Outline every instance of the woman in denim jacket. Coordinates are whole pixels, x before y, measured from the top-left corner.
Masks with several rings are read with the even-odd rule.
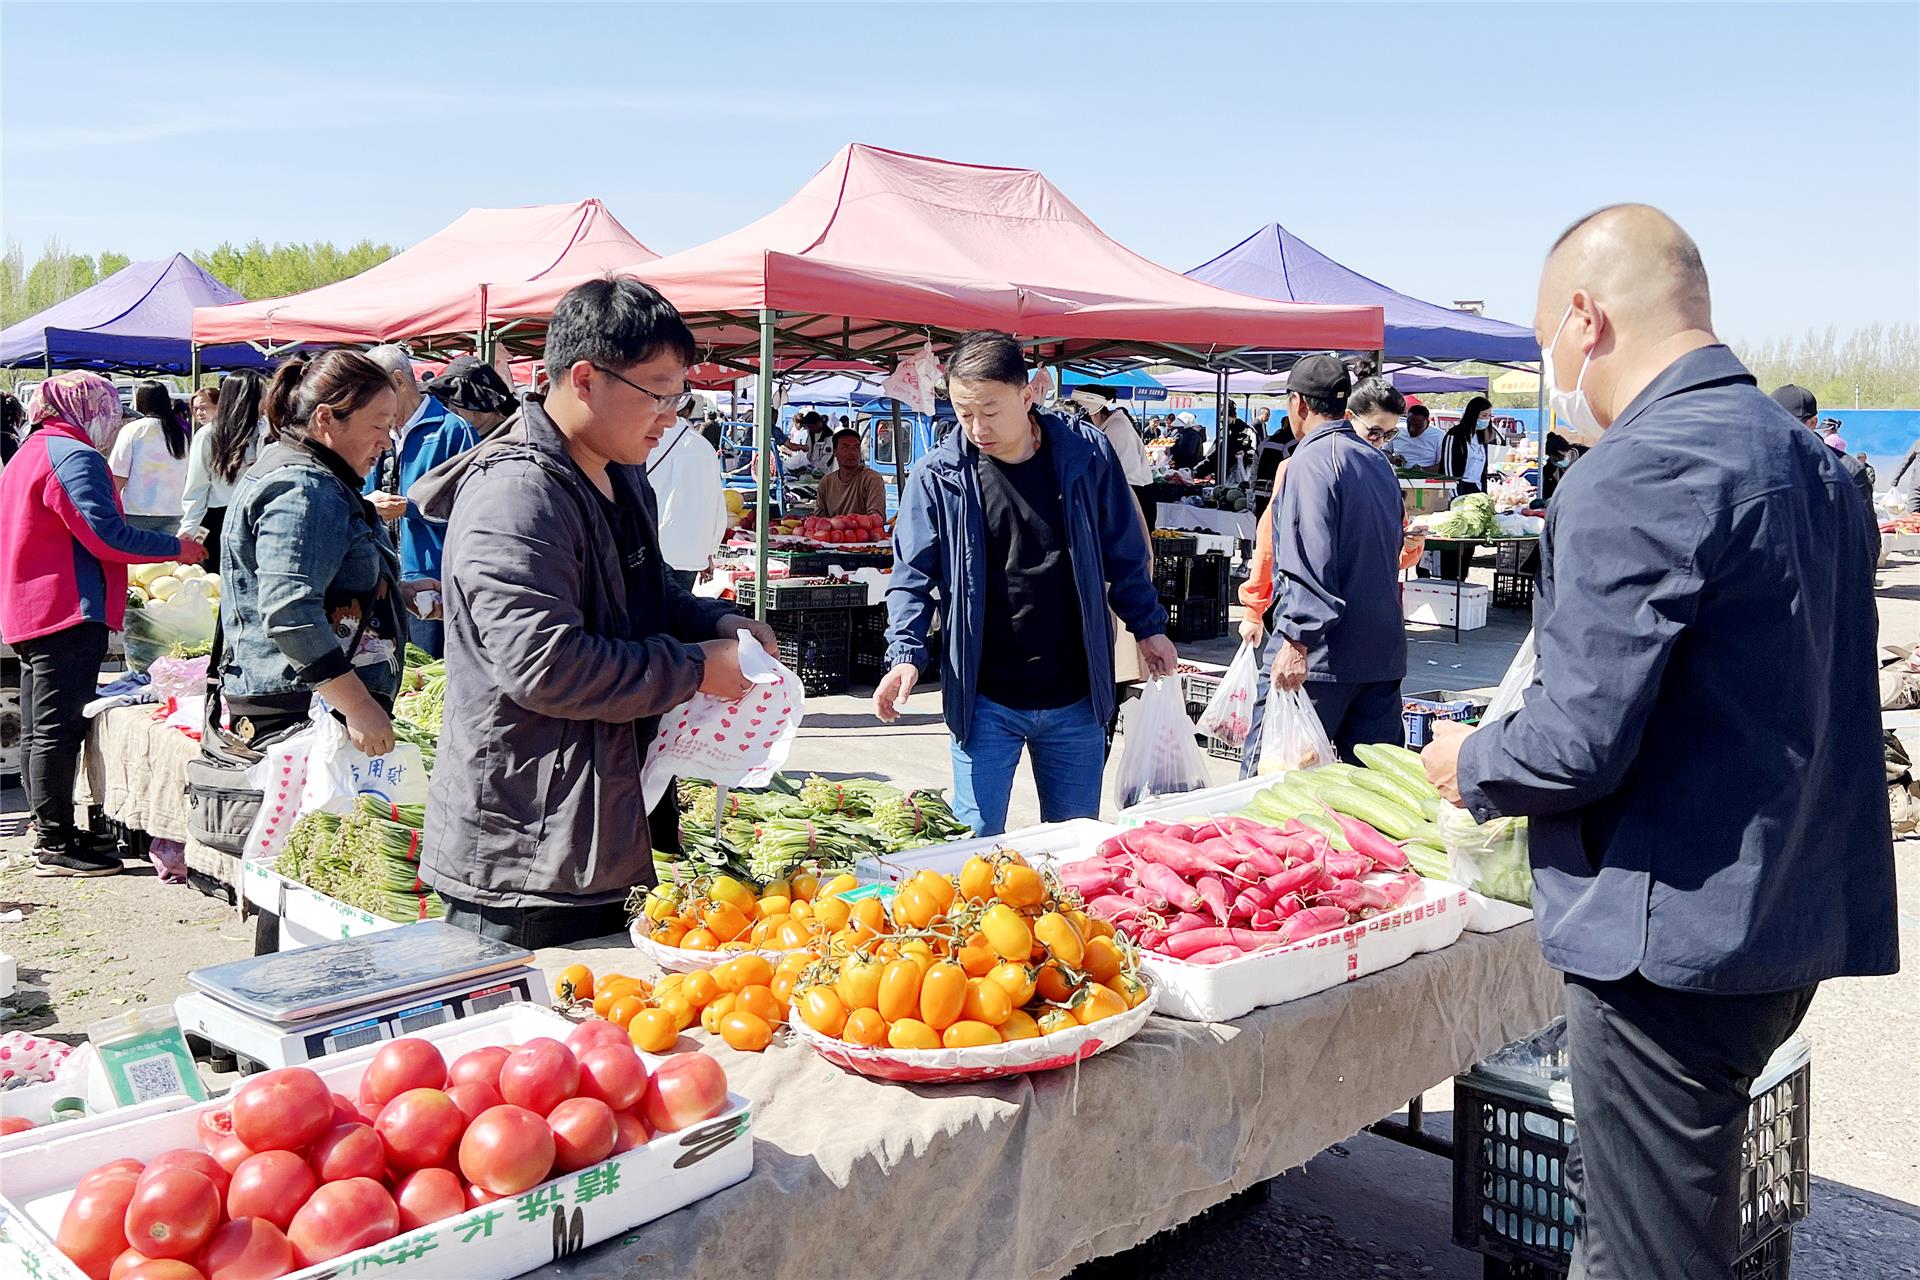
[[[230,730],[252,747],[286,735],[308,721],[311,694],[318,693],[345,723],[354,746],[372,756],[390,751],[395,738],[389,713],[401,670],[407,633],[403,602],[437,582],[400,582],[398,555],[359,489],[390,439],[397,402],[387,373],[355,350],[335,350],[282,365],[269,388],[265,412],[274,435],[233,494],[221,548],[224,692]]]

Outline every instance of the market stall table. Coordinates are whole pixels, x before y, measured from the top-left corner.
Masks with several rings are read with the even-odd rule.
[[[1156,506],[1155,527],[1161,530],[1183,530],[1224,535],[1240,541],[1251,542],[1255,535],[1255,518],[1251,511],[1234,512],[1162,502]]]
[[[129,829],[145,832],[151,838],[187,842],[186,763],[198,754],[199,744],[176,727],[155,718],[155,703],[109,708],[90,721],[75,789],[76,805],[98,805],[107,817]]]
[[[722,1060],[732,1088],[754,1100],[754,1175],[694,1206],[530,1274],[550,1278],[842,1276],[850,1275],[1063,1276],[1083,1261],[1124,1251],[1258,1182],[1300,1165],[1552,1017],[1560,1007],[1560,981],[1543,963],[1531,923],[1496,934],[1465,934],[1454,944],[1339,988],[1218,1025],[1154,1017],[1129,1042],[1073,1068],[980,1084],[921,1086],[882,1083],[841,1070],[798,1043],[782,1042],[762,1054],[737,1053],[704,1036],[686,1035]],[[644,969],[625,937],[539,952],[540,967],[550,977],[574,961],[601,971]]]
[[[1462,557],[1459,577],[1452,579],[1454,607],[1452,625],[1453,643],[1460,644],[1462,611],[1461,603],[1466,577],[1475,550],[1482,545],[1497,547],[1502,544],[1539,543],[1538,535],[1491,538],[1487,537],[1455,538],[1427,534],[1423,536],[1428,551],[1457,550]],[[1432,583],[1446,580],[1429,578],[1421,581]]]

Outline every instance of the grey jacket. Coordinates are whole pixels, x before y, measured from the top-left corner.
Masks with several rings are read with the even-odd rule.
[[[221,543],[221,623],[227,656],[222,689],[230,695],[255,696],[305,692],[320,683],[353,670],[382,702],[390,701],[397,685],[400,650],[406,639],[404,616],[397,597],[398,559],[342,462],[323,451],[276,442],[268,445],[236,487]],[[373,610],[372,631],[394,643],[393,661],[353,666],[333,625],[335,617],[357,607]]]
[[[430,792],[420,878],[447,897],[498,907],[575,906],[620,901],[633,886],[652,883],[651,849],[640,784],[641,752],[655,718],[691,697],[704,676],[702,656],[690,642],[714,637],[730,604],[696,600],[672,579],[658,555],[654,498],[641,467],[619,469],[642,506],[646,542],[633,569],[623,569],[599,496],[567,455],[559,431],[537,403],[531,403],[481,445],[412,486],[413,498],[429,515],[453,491],[443,570],[448,685],[440,746]],[[645,597],[637,610],[630,601],[629,572]]]

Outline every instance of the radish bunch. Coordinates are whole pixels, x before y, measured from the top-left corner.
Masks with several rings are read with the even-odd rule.
[[[1406,870],[1405,852],[1362,822],[1340,820],[1352,852],[1335,851],[1324,834],[1296,821],[1277,828],[1240,817],[1221,816],[1190,824],[1148,823],[1105,840],[1090,858],[1060,868],[1059,879],[1082,896],[1088,912],[1110,921],[1149,950],[1193,963],[1212,964],[1328,932],[1403,903],[1421,877]]]

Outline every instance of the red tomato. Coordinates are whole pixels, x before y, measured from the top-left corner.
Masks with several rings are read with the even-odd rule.
[[[228,1222],[217,1229],[200,1257],[199,1265],[208,1280],[277,1280],[295,1268],[291,1244],[282,1230],[271,1222],[256,1218],[244,1218]]]
[[[642,1104],[642,1115],[655,1134],[674,1132],[721,1113],[727,1107],[727,1084],[724,1071],[716,1060],[704,1053],[693,1052],[670,1056],[655,1070]]]
[[[524,1043],[501,1067],[499,1090],[505,1102],[543,1116],[576,1093],[580,1082],[579,1065],[571,1050],[556,1041],[543,1037]]]
[[[616,1139],[610,1154],[617,1155],[649,1142],[652,1134],[644,1118],[635,1110],[615,1111]]]
[[[135,1193],[126,1213],[124,1226],[129,1245],[152,1258],[178,1259],[192,1256],[203,1246],[221,1220],[221,1194],[211,1179],[193,1169],[175,1166],[148,1170],[137,1180]]]
[[[383,1141],[373,1128],[357,1120],[334,1126],[316,1142],[308,1157],[308,1162],[319,1182],[324,1183],[360,1177],[382,1180],[386,1173],[386,1151]]]
[[[333,1115],[332,1093],[316,1073],[302,1066],[272,1070],[243,1083],[232,1098],[233,1134],[256,1153],[271,1150],[297,1151],[308,1147],[332,1125]]]
[[[130,1247],[124,1228],[125,1214],[135,1192],[137,1176],[132,1170],[120,1169],[89,1176],[76,1191],[63,1216],[56,1235],[56,1243],[61,1252],[93,1280],[107,1276],[115,1259]]]
[[[469,1184],[466,1189],[465,1198],[466,1208],[470,1210],[501,1199],[505,1197],[486,1190],[476,1184]]]
[[[200,1173],[212,1182],[223,1199],[230,1182],[230,1173],[212,1156],[204,1152],[185,1148],[178,1148],[162,1153],[146,1165],[140,1177],[141,1182],[160,1168],[183,1167]]]
[[[449,1086],[467,1083],[481,1083],[497,1090],[500,1068],[510,1054],[506,1048],[499,1046],[487,1046],[462,1055],[453,1062],[448,1071]]]
[[[219,1139],[210,1147],[210,1151],[216,1161],[229,1175],[233,1174],[244,1161],[256,1154],[235,1136],[228,1135]]]
[[[204,1273],[189,1263],[175,1259],[146,1259],[122,1272],[119,1280],[206,1280]]]
[[[479,1081],[452,1085],[446,1093],[461,1113],[465,1121],[469,1123],[484,1111],[503,1104],[503,1099],[494,1086]]]
[[[145,1166],[140,1160],[129,1157],[116,1159],[98,1166],[83,1176],[76,1186],[76,1190],[82,1189],[90,1185],[95,1181],[119,1173],[131,1173],[137,1178],[144,1170]]]
[[[128,1248],[114,1260],[108,1273],[108,1280],[122,1280],[128,1271],[150,1259],[133,1248]]]
[[[363,1121],[357,1101],[336,1091],[332,1093],[333,1107],[332,1125],[335,1126]]]
[[[608,1157],[617,1138],[617,1128],[612,1109],[604,1102],[593,1098],[577,1097],[561,1103],[548,1117],[548,1123],[553,1132],[556,1152],[554,1166],[559,1171],[570,1172],[595,1164]]]
[[[224,1105],[201,1110],[196,1117],[196,1129],[202,1146],[211,1154],[219,1141],[233,1136],[233,1121],[231,1107]]]
[[[233,1219],[253,1217],[265,1219],[284,1231],[297,1210],[315,1190],[318,1180],[308,1163],[296,1153],[278,1150],[261,1152],[248,1158],[234,1171],[226,1202],[227,1215]]]
[[[469,1126],[459,1145],[459,1168],[466,1179],[500,1196],[516,1194],[542,1182],[551,1171],[556,1153],[554,1136],[545,1119],[539,1114],[514,1105],[504,1105],[485,1112]]]
[[[447,1065],[438,1048],[429,1041],[409,1037],[386,1042],[375,1053],[362,1079],[362,1099],[383,1105],[411,1089],[443,1089],[448,1081]]]
[[[466,1192],[458,1175],[448,1169],[436,1167],[417,1170],[401,1179],[394,1191],[400,1230],[409,1231],[465,1211],[467,1207]]]
[[[588,1050],[579,1058],[580,1074],[578,1096],[597,1099],[616,1111],[629,1109],[638,1103],[645,1091],[648,1075],[645,1064],[622,1035],[622,1043],[597,1046]]]
[[[35,1128],[32,1122],[23,1117],[13,1116],[0,1117],[0,1136],[5,1136]]]
[[[397,1173],[448,1163],[467,1124],[467,1118],[449,1095],[439,1089],[417,1088],[402,1093],[383,1107],[376,1128],[386,1148],[387,1165]]]
[[[568,1036],[566,1042],[568,1048],[580,1059],[591,1049],[603,1045],[631,1048],[627,1033],[610,1021],[596,1017],[582,1022]]]
[[[320,1186],[294,1216],[287,1233],[299,1268],[307,1267],[391,1238],[399,1229],[397,1206],[384,1186],[372,1179],[356,1178]]]

